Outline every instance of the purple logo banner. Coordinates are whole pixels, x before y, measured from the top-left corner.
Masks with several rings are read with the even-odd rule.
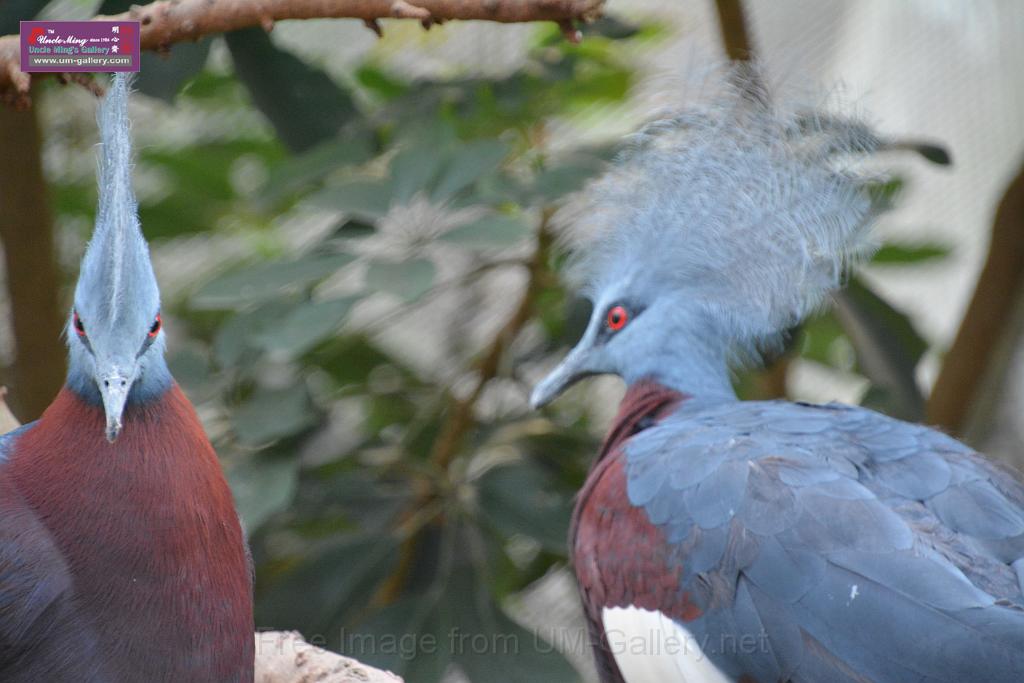
[[[21,21],[20,26],[21,68],[22,72],[138,72],[140,67],[140,24],[136,21]]]

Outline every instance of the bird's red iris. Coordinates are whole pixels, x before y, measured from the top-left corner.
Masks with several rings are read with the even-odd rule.
[[[608,310],[607,317],[607,324],[608,328],[614,331],[618,331],[624,327],[628,321],[628,313],[624,306],[617,305]]]
[[[156,337],[160,330],[162,325],[162,319],[160,314],[158,313],[149,331],[148,336],[152,338]]]
[[[76,311],[73,316],[73,325],[75,330],[78,335],[84,337],[86,333],[84,325]]]

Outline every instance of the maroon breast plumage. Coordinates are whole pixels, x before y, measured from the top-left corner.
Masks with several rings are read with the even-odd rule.
[[[660,529],[651,524],[646,512],[630,503],[626,490],[623,447],[630,437],[672,412],[686,396],[652,381],[640,381],[629,387],[576,503],[570,533],[571,552],[590,634],[603,680],[618,683],[622,681],[605,636],[601,614],[602,608],[629,606],[664,610],[666,605],[676,605],[676,617],[688,621],[700,615],[696,607],[683,596],[678,596],[681,569]]]
[[[3,680],[34,681],[91,680],[114,681],[251,681],[253,677],[253,630],[250,576],[242,533],[225,478],[193,408],[175,384],[160,397],[126,406],[122,432],[114,444],[104,438],[104,411],[65,388],[39,421],[16,437],[3,470],[1,487],[16,492],[22,505],[9,495],[4,504],[5,524],[10,527],[15,511],[31,523],[33,549],[46,549],[30,573],[38,576],[39,606],[30,614],[21,609],[25,631],[37,624],[46,643],[30,643],[19,661],[3,672]],[[54,642],[57,657],[38,656]],[[66,659],[73,665],[66,671],[59,661]],[[12,561],[0,552],[0,565]]]

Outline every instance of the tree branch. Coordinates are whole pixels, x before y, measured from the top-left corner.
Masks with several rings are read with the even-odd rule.
[[[17,413],[27,420],[37,418],[49,404],[64,382],[66,350],[60,336],[64,318],[59,301],[60,274],[55,254],[54,228],[42,165],[42,141],[36,111],[14,111],[0,107],[0,158],[13,162],[0,164],[0,240],[3,244],[7,289],[11,305],[11,322],[16,350],[16,360],[9,377],[15,398],[14,407]]]
[[[993,353],[1011,319],[1015,296],[1024,285],[1024,166],[1005,191],[995,216],[988,255],[973,295],[955,339],[943,361],[943,365],[927,404],[926,413],[928,423],[941,427],[955,434],[962,430],[982,380],[989,368]]]
[[[716,7],[724,49],[729,59],[735,61],[748,61],[754,56],[748,28],[741,0],[716,0]]]
[[[355,18],[378,30],[377,20],[385,18],[414,19],[426,26],[450,20],[484,20],[505,23],[552,21],[559,23],[564,33],[566,24],[593,19],[601,13],[605,0],[162,0],[143,6],[136,6],[120,15],[95,17],[99,20],[132,20],[141,22],[141,49],[165,52],[174,44],[185,41],[196,41],[205,36],[258,26],[269,32],[277,21],[299,19],[330,18]],[[30,75],[20,71],[20,48],[18,35],[0,37],[0,98],[19,107],[29,106]]]
[[[529,272],[527,285],[515,310],[493,339],[476,365],[477,381],[469,395],[463,399],[452,398],[444,421],[430,453],[430,462],[442,471],[447,468],[458,453],[467,435],[476,424],[475,407],[487,384],[498,375],[502,359],[507,349],[530,320],[538,294],[544,285],[548,269],[547,264],[554,238],[549,226],[555,210],[544,208],[537,234],[535,250],[527,265]],[[435,499],[437,492],[433,487],[425,486],[417,494],[414,501],[405,512],[398,528],[411,531],[402,543],[397,568],[381,586],[374,598],[376,604],[389,604],[396,599],[404,587],[415,561],[420,531],[425,525],[417,516],[417,512],[429,506]],[[410,525],[416,519],[417,525]]]
[[[553,238],[551,234],[549,225],[553,212],[545,208],[537,238],[537,247],[528,265],[529,277],[527,286],[515,311],[498,333],[477,365],[478,379],[473,391],[464,400],[454,400],[448,419],[441,431],[430,456],[431,462],[441,468],[446,468],[457,453],[465,435],[474,424],[473,411],[488,382],[497,376],[501,360],[508,347],[529,320],[539,291],[543,283],[543,277]]]
[[[256,632],[256,660],[255,683],[307,683],[315,681],[319,683],[402,683],[402,679],[391,673],[378,670],[354,660],[309,644],[296,631],[286,632]]]

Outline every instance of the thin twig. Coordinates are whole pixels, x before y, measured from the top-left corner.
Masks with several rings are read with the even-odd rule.
[[[553,210],[544,208],[537,234],[535,251],[527,265],[529,272],[527,285],[515,310],[493,339],[476,365],[477,381],[469,395],[461,399],[450,396],[447,415],[431,450],[429,461],[440,471],[445,471],[458,454],[468,434],[476,425],[475,408],[488,383],[498,375],[502,360],[508,348],[530,320],[537,297],[546,280],[547,265],[553,238],[550,227]],[[396,599],[404,587],[415,561],[420,534],[406,536],[400,549],[398,567],[382,585],[374,600],[375,604],[389,604]],[[408,520],[418,518],[418,512],[435,502],[437,490],[424,479],[408,510],[404,512],[399,527],[406,530]]]
[[[747,61],[753,58],[753,48],[748,26],[744,13],[741,0],[716,0],[716,6],[724,49],[729,59],[735,61]]]

